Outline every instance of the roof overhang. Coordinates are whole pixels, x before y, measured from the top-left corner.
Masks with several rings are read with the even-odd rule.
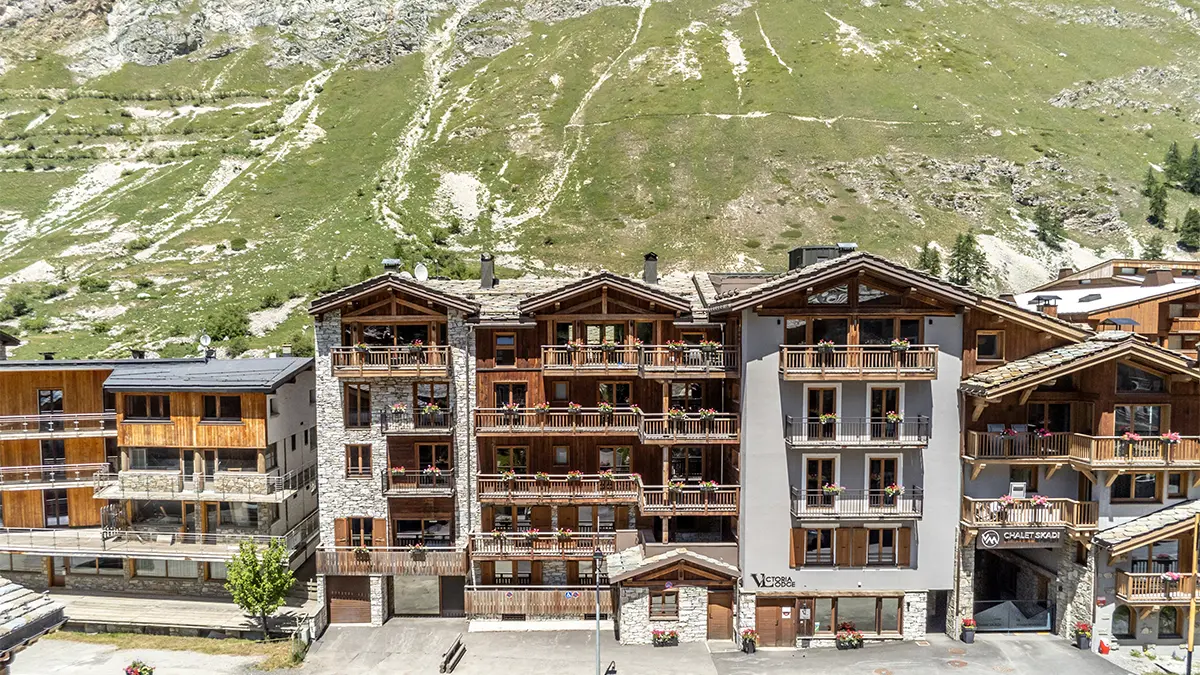
[[[720,561],[693,553],[685,549],[677,549],[676,551],[646,559],[641,565],[610,577],[610,583],[644,581],[675,569],[685,570],[689,568],[699,573],[696,577],[695,581],[734,581],[740,577],[740,572],[734,567]]]
[[[316,299],[310,304],[309,311],[311,316],[338,309],[346,303],[386,290],[390,290],[419,297],[468,313],[479,312],[479,303],[463,297],[437,290],[413,280],[406,279],[390,272],[342,289]]]
[[[1144,546],[1160,541],[1177,537],[1182,534],[1192,532],[1194,525],[1194,516],[1185,520],[1158,528],[1135,537],[1112,544],[1106,544],[1102,541],[1097,542],[1109,551],[1110,556],[1124,555]]]
[[[682,313],[692,311],[691,302],[685,298],[648,285],[636,282],[609,272],[600,272],[544,293],[532,296],[521,301],[518,307],[522,314],[531,314],[578,294],[604,287],[613,288],[657,304],[669,309]]]

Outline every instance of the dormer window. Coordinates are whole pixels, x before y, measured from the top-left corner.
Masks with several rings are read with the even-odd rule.
[[[1123,363],[1118,365],[1117,376],[1117,391],[1121,393],[1160,393],[1166,391],[1165,381],[1162,377],[1138,368]]]

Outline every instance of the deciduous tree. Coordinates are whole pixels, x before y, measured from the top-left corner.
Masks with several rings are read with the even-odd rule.
[[[275,539],[263,550],[250,541],[242,541],[237,554],[227,564],[227,580],[225,587],[232,595],[235,603],[244,611],[259,618],[264,637],[268,634],[268,617],[283,605],[287,593],[296,581],[288,564],[288,554],[282,540]]]

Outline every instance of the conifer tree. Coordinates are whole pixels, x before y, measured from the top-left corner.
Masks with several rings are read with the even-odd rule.
[[[1185,174],[1182,187],[1186,191],[1194,195],[1200,194],[1200,144],[1194,143],[1185,167]]]
[[[1180,180],[1183,176],[1184,164],[1178,146],[1177,142],[1172,142],[1164,158],[1164,164],[1163,168],[1166,181],[1171,182]]]
[[[1143,245],[1142,260],[1160,260],[1164,258],[1164,240],[1161,234],[1155,232]]]
[[[1167,190],[1165,184],[1158,184],[1151,196],[1149,209],[1148,222],[1162,228],[1164,227],[1167,219]]]
[[[917,261],[917,268],[929,274],[936,276],[940,276],[942,271],[941,253],[927,240],[919,253]]]
[[[1035,210],[1033,219],[1037,226],[1036,238],[1054,250],[1061,250],[1062,244],[1066,237],[1065,230],[1061,222],[1046,204],[1040,204]]]
[[[948,280],[959,285],[976,287],[988,276],[988,266],[986,256],[979,247],[977,237],[972,230],[957,236],[949,257],[948,270]]]
[[[1200,212],[1193,208],[1189,208],[1184,218],[1180,231],[1180,242],[1186,246],[1193,250],[1200,249]]]
[[[1145,177],[1142,192],[1143,196],[1148,197],[1152,196],[1154,189],[1158,183],[1157,177],[1153,168],[1148,166],[1146,178]]]

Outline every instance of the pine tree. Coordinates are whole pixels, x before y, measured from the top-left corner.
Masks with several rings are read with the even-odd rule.
[[[965,286],[977,286],[988,274],[988,265],[986,256],[979,247],[977,237],[972,230],[957,236],[949,257],[948,272],[948,279],[953,283]]]
[[[1194,250],[1200,249],[1200,212],[1193,208],[1189,208],[1183,220],[1180,233],[1180,242],[1191,249]]]
[[[364,264],[363,268],[360,271],[359,280],[364,281],[372,277],[372,270],[370,264]]]
[[[268,631],[268,616],[276,611],[284,603],[287,593],[296,581],[288,563],[288,554],[282,540],[275,538],[259,557],[259,547],[249,541],[242,541],[237,554],[227,563],[225,588],[232,594],[235,603],[244,611],[259,618],[265,639]]]
[[[1164,258],[1164,240],[1161,234],[1155,232],[1143,245],[1144,249],[1142,255],[1142,260],[1160,260]]]
[[[1194,195],[1200,194],[1200,144],[1194,143],[1188,160],[1185,167],[1185,175],[1182,186],[1184,190]]]
[[[919,253],[916,265],[918,269],[934,276],[940,276],[942,272],[942,266],[941,255],[938,249],[932,246],[931,242],[927,241],[922,248]]]
[[[1152,196],[1154,189],[1158,185],[1157,177],[1153,168],[1154,167],[1148,167],[1147,172],[1142,191],[1143,196],[1148,197]]]
[[[1166,180],[1170,182],[1181,180],[1183,177],[1183,163],[1177,142],[1172,142],[1164,158],[1164,164],[1163,168]]]
[[[1037,226],[1037,239],[1054,250],[1061,250],[1062,244],[1066,237],[1065,229],[1056,215],[1044,204],[1040,204],[1035,210],[1033,218]]]
[[[1150,198],[1149,214],[1147,218],[1148,222],[1162,228],[1164,227],[1167,219],[1167,190],[1165,184],[1158,184]]]

